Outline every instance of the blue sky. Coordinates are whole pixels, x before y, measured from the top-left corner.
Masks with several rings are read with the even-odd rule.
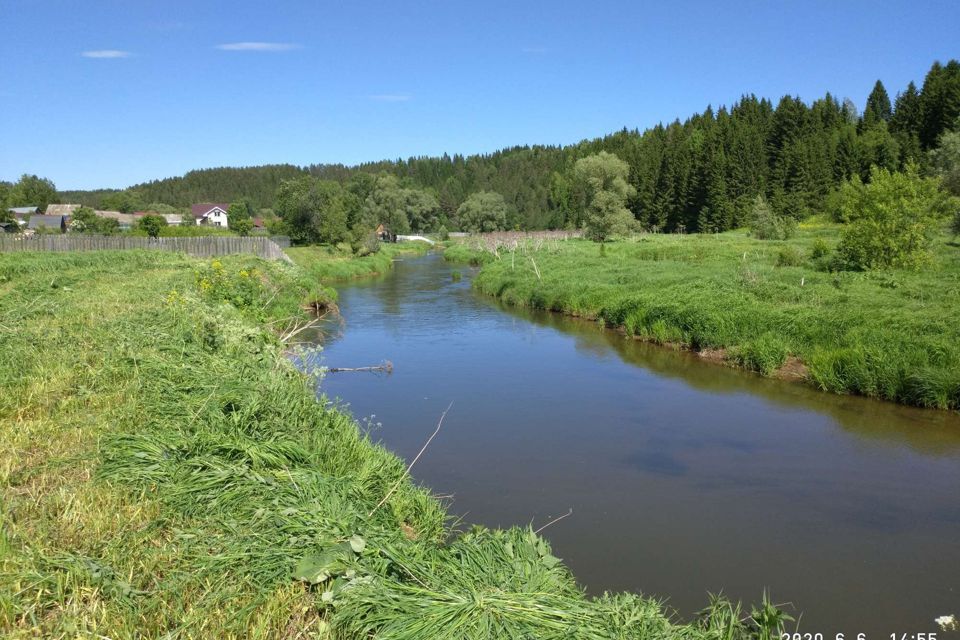
[[[181,174],[193,168],[281,163],[358,162],[415,155],[486,152],[518,144],[565,144],[624,128],[643,128],[735,100],[745,92],[775,99],[788,92],[810,101],[828,91],[862,105],[876,78],[882,79],[892,96],[913,79],[919,84],[932,61],[960,57],[960,2],[908,2],[691,2],[337,2],[75,1],[1,0],[0,13],[0,179],[14,180],[25,171],[49,177],[62,189],[129,186],[135,182]]]

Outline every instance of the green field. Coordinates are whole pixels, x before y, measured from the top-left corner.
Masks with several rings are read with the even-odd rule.
[[[751,638],[777,628],[775,610],[757,611],[757,622],[721,600],[693,624],[677,625],[655,601],[629,594],[587,598],[545,540],[526,529],[453,531],[442,503],[410,481],[403,461],[371,441],[351,418],[314,396],[313,379],[292,367],[279,336],[303,320],[302,303],[326,295],[301,268],[240,257],[204,262],[161,252],[0,255],[0,489],[0,636],[18,638],[573,638]]]
[[[838,225],[812,222],[802,225],[797,236],[787,241],[758,241],[741,231],[710,235],[643,235],[601,246],[581,239],[502,246],[495,253],[469,242],[449,248],[445,255],[450,260],[484,265],[474,280],[474,288],[510,304],[550,310],[596,319],[640,339],[696,350],[712,360],[721,360],[768,375],[800,378],[831,392],[861,394],[926,407],[960,409],[960,245],[944,232],[934,242],[932,259],[920,269],[861,272],[829,270],[830,253],[838,238]]]

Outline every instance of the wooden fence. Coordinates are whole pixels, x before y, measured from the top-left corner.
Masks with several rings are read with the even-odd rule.
[[[217,236],[152,238],[139,236],[114,236],[43,234],[29,236],[0,234],[0,252],[37,251],[88,251],[141,249],[180,252],[196,257],[204,258],[241,253],[251,253],[265,259],[290,261],[279,245],[269,237],[235,237]]]

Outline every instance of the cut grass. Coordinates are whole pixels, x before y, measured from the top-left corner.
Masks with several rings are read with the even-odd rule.
[[[636,337],[660,343],[678,344],[697,350],[726,350],[731,363],[771,376],[791,356],[807,366],[809,382],[834,393],[854,393],[925,407],[960,409],[960,261],[960,251],[943,235],[936,240],[933,262],[919,271],[851,272],[832,273],[824,270],[825,250],[836,245],[837,227],[829,224],[808,224],[790,241],[758,241],[738,232],[710,235],[648,235],[600,246],[581,240],[545,244],[538,252],[526,245],[516,256],[501,248],[499,258],[467,243],[446,250],[447,259],[484,265],[472,284],[476,289],[511,304],[551,310],[596,319]]]
[[[441,502],[409,480],[404,462],[366,437],[352,419],[316,397],[308,378],[294,369],[275,335],[299,316],[302,300],[322,294],[300,268],[240,256],[204,264],[172,253],[0,254],[0,489],[0,631],[5,637],[214,638],[570,638],[748,638],[762,635],[761,625],[737,620],[717,636],[718,620],[735,619],[733,605],[722,602],[689,626],[672,623],[657,603],[633,594],[587,598],[543,539],[527,530],[453,532]]]

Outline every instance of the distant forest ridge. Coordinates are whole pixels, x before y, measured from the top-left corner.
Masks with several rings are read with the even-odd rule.
[[[600,138],[565,146],[517,146],[488,154],[418,157],[405,160],[370,162],[351,167],[333,163],[307,166],[281,165],[195,170],[183,176],[144,183],[122,190],[64,191],[60,200],[96,207],[128,198],[136,203],[162,203],[181,208],[197,202],[246,201],[256,208],[272,210],[280,183],[306,174],[344,184],[359,172],[393,174],[409,187],[430,191],[437,199],[444,217],[453,221],[457,209],[472,192],[491,191],[501,194],[511,208],[514,225],[529,229],[580,226],[577,192],[570,175],[577,159],[602,151],[612,152],[628,163],[635,194],[628,206],[643,225],[666,231],[720,231],[739,226],[750,201],[762,193],[781,214],[799,218],[823,209],[825,197],[840,183],[856,175],[868,180],[871,165],[897,170],[909,163],[925,164],[928,151],[935,148],[942,133],[956,128],[960,112],[960,62],[934,63],[919,89],[912,81],[892,99],[883,84],[877,80],[861,115],[851,100],[827,95],[809,104],[789,94],[776,103],[748,94],[731,106],[705,110],[686,119],[640,131],[625,129]]]

